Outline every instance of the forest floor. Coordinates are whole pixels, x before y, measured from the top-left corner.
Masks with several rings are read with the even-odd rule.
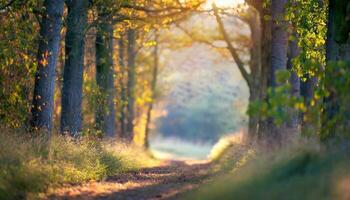
[[[114,177],[110,177],[100,182],[92,182],[81,185],[69,185],[62,188],[56,189],[49,195],[48,199],[112,199],[135,200],[146,200],[177,199],[182,194],[197,187],[202,184],[209,181],[211,164],[207,161],[173,161],[164,161],[158,166],[150,168],[145,168],[135,172],[131,172]]]

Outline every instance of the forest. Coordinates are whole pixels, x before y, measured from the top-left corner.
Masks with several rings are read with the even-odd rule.
[[[350,103],[350,0],[0,0],[0,199],[104,199],[149,200],[164,199],[205,200],[230,199],[343,200],[350,199]]]

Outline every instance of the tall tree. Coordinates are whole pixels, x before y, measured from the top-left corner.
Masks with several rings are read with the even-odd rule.
[[[97,107],[95,119],[97,128],[102,131],[105,136],[109,137],[113,137],[115,134],[115,103],[114,99],[116,90],[114,84],[114,80],[115,74],[113,62],[113,24],[108,21],[102,21],[98,26],[96,36],[96,81],[101,93],[101,102],[102,104]],[[100,7],[99,11],[99,18],[105,18],[110,14],[104,9]]]
[[[126,138],[126,113],[127,115],[126,107],[127,103],[126,78],[127,77],[126,73],[125,54],[125,46],[124,35],[121,35],[119,40],[118,41],[119,50],[118,57],[119,55],[120,74],[121,74],[119,83],[120,87],[120,111],[119,109],[120,115],[120,134],[121,138]]]
[[[325,7],[322,0],[306,1],[292,0],[287,8],[288,12],[287,16],[293,26],[291,30],[298,33],[297,35],[292,37],[298,39],[300,53],[297,58],[293,60],[294,67],[302,77],[300,92],[301,92],[301,96],[304,100],[304,105],[303,112],[300,112],[301,122],[301,133],[304,135],[315,135],[319,122],[319,117],[316,111],[319,107],[317,98],[314,98],[314,92],[318,83],[318,77],[323,74],[323,72],[325,61],[325,43],[326,25],[324,24],[327,20],[325,9]]]
[[[276,76],[279,71],[283,71],[287,69],[287,55],[288,39],[288,35],[287,24],[284,18],[285,16],[285,11],[287,0],[272,0],[271,5],[272,22],[272,26],[271,55],[271,86],[276,88],[279,84]]]
[[[309,73],[307,73],[304,78],[305,78],[305,81],[302,81],[301,84],[301,95],[304,99],[304,102],[307,107],[309,107],[312,100],[314,96],[315,89],[317,85],[318,81],[318,77],[317,79],[316,75],[312,75]],[[324,6],[324,0],[318,0],[317,3],[319,8],[323,8]],[[318,25],[319,27],[319,24]]]
[[[288,58],[287,67],[290,72],[290,77],[289,82],[291,86],[291,90],[290,93],[291,98],[300,98],[300,94],[301,84],[300,77],[298,77],[298,75],[295,70],[296,70],[293,63],[294,63],[294,59],[295,59],[299,56],[300,52],[300,50],[298,44],[298,36],[293,26],[292,28],[293,31],[292,36],[294,36],[290,38],[294,38],[289,41],[288,52]],[[299,119],[299,112],[295,109],[291,108],[289,112],[290,112],[290,118],[287,124],[288,128],[291,128],[293,132],[298,128],[300,122]]]
[[[40,24],[40,38],[37,59],[38,64],[35,79],[35,85],[33,97],[33,105],[31,110],[32,114],[31,125],[34,129],[45,129],[50,132],[52,128],[52,122],[54,99],[55,76],[56,78],[55,70],[57,63],[57,59],[59,52],[60,35],[61,31],[63,10],[64,8],[64,0],[44,0],[44,12],[42,15],[42,20]]]
[[[271,83],[270,70],[271,72],[271,40],[272,38],[271,33],[271,29],[272,23],[270,19],[265,16],[271,16],[271,12],[270,8],[266,5],[266,1],[260,0],[245,0],[248,4],[256,10],[258,17],[260,21],[260,28],[259,26],[261,32],[260,37],[261,44],[260,48],[261,56],[260,55],[261,63],[260,61],[261,67],[261,72],[259,88],[260,90],[260,101],[267,101],[267,90]],[[259,127],[258,132],[258,140],[264,139],[266,134],[270,131],[268,128],[269,120],[260,117],[258,124]]]
[[[325,98],[323,118],[321,139],[325,140],[338,132],[346,131],[349,118],[345,115],[344,111],[346,112],[348,102],[340,97],[345,94],[338,90],[340,89],[334,81],[338,79],[341,74],[339,63],[335,63],[338,61],[350,61],[350,42],[349,38],[350,28],[350,0],[329,0],[328,27],[326,49],[326,58],[328,65],[326,68],[325,77],[325,89],[329,92],[329,96]]]
[[[149,126],[151,121],[151,116],[156,96],[156,91],[157,79],[159,64],[159,48],[158,33],[159,32],[155,31],[155,41],[156,43],[154,47],[153,58],[154,59],[152,75],[152,81],[151,86],[152,100],[149,104],[147,110],[147,116],[145,130],[145,140],[144,144],[145,148],[149,148],[149,134],[150,130]]]
[[[311,109],[312,107],[312,103],[314,98],[314,94],[317,86],[318,80],[316,76],[313,76],[309,74],[305,74],[307,75],[304,75],[305,80],[301,80],[300,83],[300,96],[303,98],[305,107],[308,108],[305,112],[301,112],[300,114],[301,130],[300,132],[304,135],[310,135],[314,134],[317,129],[317,123],[313,120],[309,119],[313,114]]]
[[[82,98],[83,70],[84,66],[84,52],[85,44],[84,39],[87,26],[87,14],[89,1],[66,0],[68,10],[67,23],[67,31],[65,41],[66,56],[63,77],[62,97],[61,126],[61,132],[70,134],[72,136],[77,136],[82,130],[82,110],[81,112]]]
[[[279,83],[276,75],[280,72],[287,70],[287,64],[288,30],[287,23],[285,19],[286,3],[287,5],[288,0],[272,0],[271,3],[272,27],[271,32],[272,36],[271,45],[271,85],[273,89],[279,86],[283,85],[283,83]],[[276,125],[275,123],[271,123],[271,128],[272,136],[274,140],[281,140],[283,131],[284,125]],[[285,108],[281,108],[281,112],[285,112],[282,110]]]
[[[134,109],[135,99],[134,93],[135,95],[134,87],[135,89],[136,73],[135,65],[136,57],[136,30],[134,29],[129,29],[127,32],[127,42],[128,40],[127,49],[128,58],[127,61],[128,72],[127,91],[128,98],[127,113],[127,125],[126,129],[127,135],[126,139],[129,141],[132,141],[133,137],[134,121],[135,113]]]

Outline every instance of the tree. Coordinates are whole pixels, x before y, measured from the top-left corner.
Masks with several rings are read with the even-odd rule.
[[[151,116],[155,99],[156,97],[156,89],[158,72],[159,64],[159,45],[158,34],[159,34],[156,29],[155,32],[155,43],[156,43],[154,47],[153,57],[154,59],[152,77],[151,86],[152,100],[149,104],[147,110],[147,116],[145,128],[145,140],[144,144],[145,148],[149,148],[149,141],[148,141],[150,129],[149,127],[151,120]]]
[[[319,123],[321,99],[322,93],[323,77],[325,65],[325,44],[327,27],[326,26],[327,16],[326,11],[327,9],[322,0],[313,0],[309,1],[297,0],[291,0],[288,5],[287,18],[292,25],[292,29],[290,29],[294,34],[290,36],[298,40],[299,55],[293,59],[293,71],[297,72],[301,79],[300,93],[301,97],[304,101],[303,102],[299,101],[298,105],[294,105],[299,107],[301,123],[301,134],[309,136],[315,136],[319,129]]]
[[[42,129],[51,132],[52,126],[52,121],[54,97],[55,78],[56,76],[55,71],[59,49],[60,37],[64,4],[64,0],[44,0],[44,9],[40,26],[40,37],[37,58],[38,65],[35,77],[35,85],[33,97],[33,105],[31,110],[32,114],[31,125],[34,129]]]
[[[288,49],[288,57],[287,68],[290,72],[290,77],[289,82],[291,87],[291,91],[290,94],[291,98],[300,98],[301,92],[300,94],[301,87],[301,83],[300,78],[297,73],[295,68],[294,61],[299,55],[300,54],[300,50],[298,44],[298,36],[293,26],[292,31],[293,31],[291,39],[289,42]],[[300,123],[298,110],[292,108],[289,111],[290,116],[289,117],[290,119],[288,120],[287,127],[293,129],[292,131],[295,131],[298,127]]]
[[[261,42],[261,66],[260,91],[260,97],[261,101],[266,101],[268,97],[267,96],[267,92],[268,88],[271,84],[271,79],[270,75],[271,67],[271,38],[272,40],[271,31],[271,24],[272,26],[271,19],[268,17],[271,16],[271,11],[269,5],[267,1],[259,0],[246,0],[247,3],[257,11],[260,22],[261,36],[260,34]],[[259,140],[263,139],[269,131],[268,126],[269,120],[260,117],[259,121],[259,125],[258,136]]]
[[[100,105],[97,106],[95,120],[98,130],[101,130],[104,135],[108,137],[113,137],[115,134],[115,103],[114,99],[116,90],[114,86],[114,79],[115,75],[113,61],[113,24],[109,21],[103,21],[98,24],[96,36],[96,78],[97,84],[101,93]],[[101,19],[105,18],[110,14],[103,8],[99,8],[98,14]]]
[[[88,1],[82,1],[68,0],[66,2],[68,10],[67,23],[67,31],[65,41],[65,56],[66,54],[63,76],[62,98],[61,105],[62,103],[61,120],[61,133],[67,133],[73,136],[78,136],[82,129],[82,110],[81,112],[82,98],[83,70],[84,66],[85,33],[87,26],[87,19]]]
[[[326,49],[326,55],[327,65],[325,73],[325,87],[327,92],[329,93],[324,102],[324,112],[322,118],[322,128],[321,139],[325,140],[341,133],[347,133],[348,127],[348,122],[349,118],[346,113],[348,112],[348,98],[346,92],[342,89],[347,87],[347,75],[349,63],[344,63],[350,61],[350,48],[349,50],[350,42],[349,38],[350,28],[349,16],[350,10],[350,1],[348,0],[343,1],[339,0],[329,0],[328,27]],[[342,77],[342,79],[338,78]]]
[[[260,100],[261,94],[261,81],[262,77],[261,54],[261,26],[259,16],[255,9],[249,9],[250,13],[245,18],[241,17],[249,26],[251,30],[251,41],[252,45],[249,50],[250,50],[250,61],[249,65],[250,69],[250,73],[246,70],[245,65],[238,53],[236,48],[232,44],[229,35],[225,29],[222,19],[219,14],[219,11],[215,4],[213,4],[213,8],[214,14],[216,18],[219,29],[227,45],[227,48],[232,56],[238,67],[249,88],[250,93],[249,100],[250,106],[256,101]],[[248,129],[250,139],[256,138],[259,131],[259,124],[260,116],[256,114],[250,114],[249,119]]]
[[[136,30],[131,28],[127,31],[127,55],[128,53],[127,62],[128,73],[127,86],[128,103],[127,108],[127,121],[126,134],[127,134],[126,138],[128,141],[132,141],[133,136],[134,122],[134,108],[135,98],[134,94],[136,69],[135,70],[136,46]]]
[[[285,12],[286,8],[287,0],[272,0],[271,3],[272,25],[272,30],[271,35],[272,33],[271,48],[271,86],[273,90],[284,84],[280,83],[277,76],[279,72],[284,72],[287,68],[287,58],[288,36],[287,23],[285,20]],[[277,125],[273,122],[270,130],[272,133],[274,140],[281,140],[282,135],[284,130],[283,129],[283,125]],[[284,108],[281,108],[280,112],[282,113]]]
[[[119,108],[120,116],[120,134],[122,138],[125,138],[126,136],[126,111],[127,99],[126,82],[126,76],[127,78],[125,71],[126,73],[125,54],[125,46],[124,35],[120,35],[120,39],[118,41],[119,50],[118,57],[119,55],[120,74],[120,76],[121,74],[119,83],[120,91],[120,110]]]

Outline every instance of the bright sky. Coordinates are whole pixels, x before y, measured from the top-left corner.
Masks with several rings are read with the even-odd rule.
[[[215,2],[217,6],[222,8],[225,7],[233,7],[238,5],[239,4],[245,3],[244,2],[244,0],[208,0],[206,4],[206,7],[211,7],[212,3]]]

